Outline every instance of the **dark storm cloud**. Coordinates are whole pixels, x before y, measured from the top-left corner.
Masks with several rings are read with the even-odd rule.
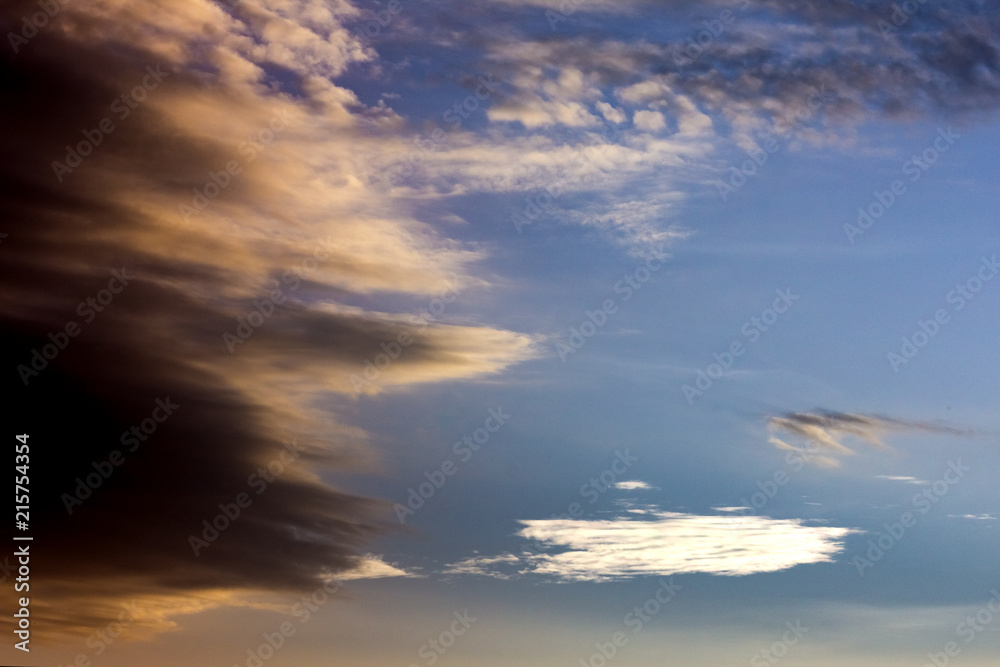
[[[345,494],[300,474],[279,477],[211,548],[195,558],[187,539],[241,491],[251,492],[247,479],[281,451],[270,409],[231,384],[215,359],[225,353],[218,336],[233,324],[225,314],[169,283],[177,275],[208,290],[226,280],[223,257],[219,267],[173,265],[126,241],[128,230],[144,224],[114,201],[113,167],[100,179],[86,179],[85,169],[99,166],[86,162],[60,185],[49,164],[107,112],[107,103],[143,73],[142,66],[50,38],[15,58],[5,51],[2,67],[7,98],[0,115],[5,131],[3,138],[2,178],[13,186],[2,201],[7,239],[2,249],[4,364],[10,402],[10,426],[29,433],[35,465],[32,480],[36,614],[87,628],[103,622],[100,598],[141,597],[209,590],[308,587],[322,574],[351,567],[358,548],[376,532],[376,503]],[[162,137],[153,118],[124,120],[89,159],[94,163],[116,162],[153,180],[206,172],[218,166],[206,152],[178,137]],[[121,435],[150,416],[160,398],[179,406],[133,453]],[[64,494],[77,495],[79,486],[116,449],[125,461],[68,512]],[[40,350],[72,320],[82,329],[44,369],[32,364],[32,349]],[[76,307],[106,288],[114,270],[125,270],[127,286],[100,310]],[[357,327],[345,336],[353,345],[326,348],[327,355],[357,354],[367,332]],[[315,540],[295,539],[291,527],[323,536]],[[92,616],[59,612],[68,605],[91,611]],[[299,441],[315,453],[324,452],[323,442]],[[23,377],[25,365],[39,373]],[[305,349],[321,352],[315,341]],[[292,423],[286,437],[297,436]]]
[[[443,273],[475,257],[385,214],[379,220],[355,222],[338,205],[345,180],[333,168],[325,171],[329,186],[307,172],[312,163],[294,159],[297,141],[317,147],[309,159],[320,159],[329,136],[307,122],[257,146],[254,163],[236,145],[288,109],[342,123],[343,142],[354,132],[345,114],[351,96],[302,75],[315,98],[308,104],[256,84],[261,72],[231,49],[218,46],[241,31],[208,2],[177,3],[176,24],[117,23],[114,15],[90,16],[91,7],[69,7],[16,52],[5,43],[1,49],[0,178],[8,185],[1,194],[0,319],[8,432],[28,433],[31,452],[32,611],[36,632],[91,631],[116,618],[122,601],[139,599],[149,626],[163,628],[173,614],[226,604],[245,592],[311,590],[327,577],[356,567],[365,544],[384,530],[382,502],[341,492],[316,476],[317,465],[349,470],[373,465],[362,432],[339,423],[329,410],[330,395],[355,393],[348,377],[405,331],[413,341],[386,372],[386,384],[490,373],[529,355],[529,338],[484,327],[453,327],[337,305],[329,300],[352,292],[397,291],[413,295],[436,295]],[[231,354],[222,337],[280,286],[284,298]],[[245,493],[251,501],[208,545],[194,549],[191,536],[206,539],[206,525]],[[180,211],[211,180],[224,184],[208,206],[186,221]],[[20,28],[21,17],[38,10],[35,3],[17,2],[4,7],[3,34]],[[220,176],[235,159],[241,171]],[[331,156],[345,154],[343,144],[328,149]],[[294,34],[288,44],[313,38]],[[310,214],[325,222],[310,227]]]

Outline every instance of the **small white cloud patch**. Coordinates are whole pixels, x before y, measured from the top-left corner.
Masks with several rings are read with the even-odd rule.
[[[930,483],[925,480],[921,480],[910,476],[899,476],[877,475],[874,479],[882,479],[892,481],[898,481],[913,484],[925,484]]]
[[[628,481],[624,481],[618,482],[613,485],[614,488],[624,490],[652,490],[656,488],[645,482],[636,480],[632,480]]]
[[[342,580],[369,579],[395,577],[418,577],[418,575],[408,572],[384,561],[381,556],[371,555],[366,555],[358,566],[354,569],[337,574],[335,579]]]

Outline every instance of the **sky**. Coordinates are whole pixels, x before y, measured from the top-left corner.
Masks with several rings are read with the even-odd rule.
[[[1000,140],[1000,12],[988,1],[762,0],[387,0],[12,0],[0,8],[0,173],[0,328],[6,380],[3,412],[15,475],[15,515],[1,561],[4,665],[297,667],[763,665],[994,666],[1000,643],[997,351],[1000,311],[997,145]]]

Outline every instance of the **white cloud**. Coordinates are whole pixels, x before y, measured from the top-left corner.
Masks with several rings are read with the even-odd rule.
[[[508,104],[490,109],[487,114],[491,121],[514,122],[519,122],[529,129],[559,124],[571,127],[580,127],[595,126],[599,124],[598,119],[587,111],[586,107],[578,102],[549,101],[537,98]]]
[[[686,236],[673,220],[684,198],[679,181],[691,177],[691,165],[712,149],[700,141],[666,139],[628,129],[608,139],[599,131],[582,130],[568,139],[548,137],[540,132],[527,135],[506,126],[485,137],[462,131],[451,131],[437,149],[424,155],[416,174],[396,182],[389,192],[397,201],[438,198],[444,193],[461,194],[470,192],[505,193],[523,192],[534,198],[543,188],[551,191],[553,203],[545,212],[545,218],[561,223],[596,228],[639,255],[651,248],[670,245]],[[404,145],[401,141],[395,153],[384,150],[380,164],[383,172],[398,164]],[[510,214],[522,213],[524,204],[509,208]]]
[[[506,554],[494,557],[481,556],[477,554],[446,567],[445,574],[457,574],[478,575],[507,580],[515,578],[515,573],[505,573],[497,569],[497,565],[509,565],[514,566],[522,563],[522,559],[512,554]]]
[[[657,79],[648,79],[618,90],[617,97],[622,101],[634,104],[647,104],[660,101],[673,95],[671,89],[664,83]]]
[[[626,119],[625,113],[619,109],[606,102],[601,101],[596,103],[596,106],[606,120],[613,123],[623,123]]]
[[[859,531],[851,528],[807,526],[800,520],[780,520],[762,516],[739,517],[694,515],[660,510],[600,520],[571,520],[565,519],[521,520],[525,527],[516,535],[546,545],[548,553],[503,554],[495,557],[474,556],[449,566],[448,572],[511,578],[526,574],[539,575],[563,582],[580,581],[610,581],[643,576],[661,576],[696,572],[733,576],[784,570],[801,564],[831,562],[842,549],[842,537]]]
[[[613,485],[615,489],[630,490],[651,490],[656,488],[645,482],[636,480],[626,481],[618,482]]]
[[[635,112],[633,120],[635,127],[641,130],[653,132],[661,130],[665,128],[666,124],[663,114],[653,111],[646,111],[644,110]]]
[[[370,554],[365,556],[357,568],[336,574],[336,579],[341,580],[369,579],[399,577],[418,577],[418,575],[408,572],[384,561],[381,556],[373,555]]]
[[[679,95],[674,100],[674,108],[679,118],[679,130],[680,134],[694,136],[710,132],[714,127],[711,118],[706,114],[700,111],[694,103],[687,97]]]

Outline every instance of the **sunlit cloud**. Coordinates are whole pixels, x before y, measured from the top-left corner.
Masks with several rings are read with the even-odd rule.
[[[353,569],[336,574],[336,579],[343,581],[359,579],[374,579],[404,577],[412,578],[421,576],[403,569],[396,565],[385,562],[382,557],[369,554],[362,558],[358,566]]]
[[[832,562],[843,549],[842,538],[858,531],[850,528],[809,526],[800,520],[780,520],[762,516],[743,517],[735,522],[732,517],[693,515],[659,510],[638,515],[596,520],[522,520],[523,529],[516,534],[544,545],[544,553],[505,554],[493,557],[476,556],[451,564],[445,572],[452,574],[473,574],[503,578],[531,575],[562,582],[581,581],[610,581],[645,576],[664,576],[683,573],[705,573],[730,576],[739,576],[784,570],[803,564]]]
[[[614,488],[622,490],[652,490],[656,488],[645,482],[637,480],[616,482],[613,486]]]
[[[377,56],[343,25],[359,11],[346,2],[174,2],[102,0],[67,4],[30,48],[0,54],[9,84],[0,114],[5,126],[21,128],[0,137],[0,171],[11,186],[0,199],[5,235],[0,316],[5,333],[4,360],[10,370],[31,363],[31,350],[50,342],[46,336],[75,320],[83,332],[44,367],[17,378],[10,411],[28,414],[59,409],[60,422],[88,435],[62,450],[34,491],[49,503],[32,506],[36,536],[50,546],[32,559],[46,576],[35,584],[32,616],[53,632],[86,633],[115,619],[120,604],[139,595],[151,610],[144,627],[168,628],[171,616],[240,603],[251,596],[313,589],[329,577],[407,576],[394,566],[362,557],[371,540],[387,531],[384,502],[347,493],[319,476],[329,466],[345,472],[378,469],[366,431],[346,424],[337,411],[353,397],[448,380],[484,378],[537,355],[537,337],[468,321],[454,322],[441,297],[472,299],[492,284],[477,274],[488,253],[484,248],[458,241],[373,188],[367,152],[397,153],[402,140],[387,133],[401,119],[386,107],[368,106],[331,79]],[[64,502],[118,445],[121,433],[148,418],[159,398],[180,406],[134,454],[68,513]],[[84,320],[76,305],[108,284],[114,270],[132,278],[96,315]],[[280,456],[290,440],[301,449],[259,495],[249,480]],[[210,523],[243,491],[254,500],[212,538]],[[18,2],[10,15],[37,11],[37,4]],[[209,543],[195,553],[192,535]]]

